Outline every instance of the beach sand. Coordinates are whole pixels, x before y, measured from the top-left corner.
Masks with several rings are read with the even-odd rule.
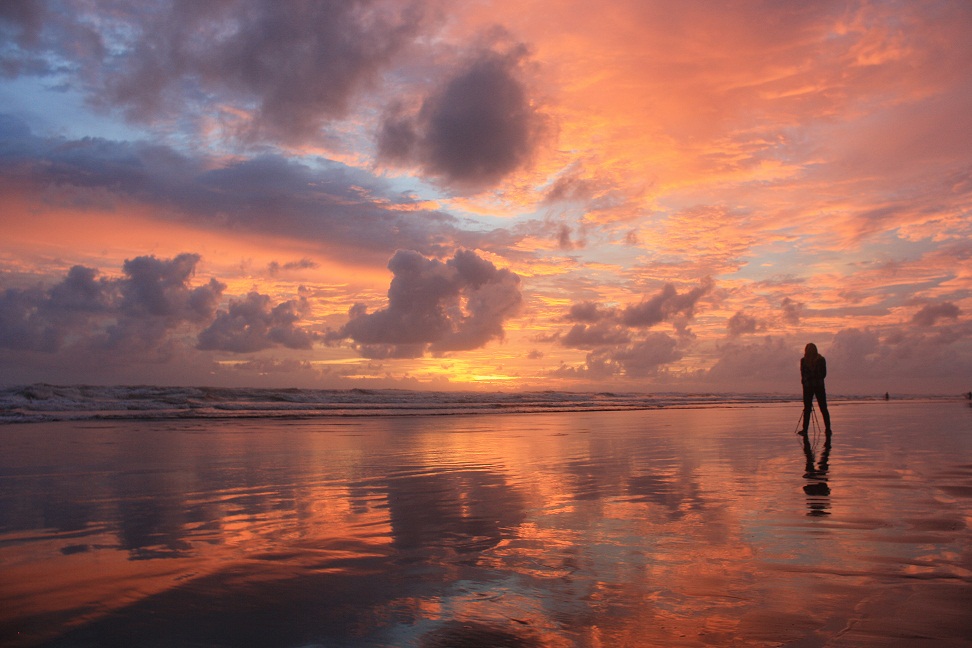
[[[960,400],[832,403],[835,433],[828,448],[822,434],[794,435],[801,406],[797,403],[619,412],[295,420],[46,423],[0,426],[0,644],[19,646],[947,646],[972,646],[972,408]]]

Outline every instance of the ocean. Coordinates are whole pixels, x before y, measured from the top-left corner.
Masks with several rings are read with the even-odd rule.
[[[765,394],[564,392],[560,391],[526,392],[463,392],[353,389],[339,390],[192,387],[55,385],[35,384],[0,389],[0,424],[66,420],[265,418],[290,418],[372,416],[418,416],[499,413],[520,413],[644,410],[671,407],[723,407],[800,400],[800,395]],[[839,396],[831,400],[879,400],[878,396]],[[926,397],[949,400],[955,397]]]

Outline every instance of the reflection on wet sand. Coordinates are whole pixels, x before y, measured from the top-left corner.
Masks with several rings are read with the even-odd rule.
[[[830,515],[830,499],[831,491],[828,481],[829,460],[832,447],[832,435],[826,435],[820,454],[819,462],[815,466],[816,456],[815,448],[816,442],[812,443],[809,435],[804,434],[802,438],[804,452],[806,459],[805,471],[803,476],[807,483],[802,487],[807,496],[808,516],[821,516]]]
[[[698,410],[335,422],[170,424],[130,423],[80,429],[67,425],[9,427],[2,430],[9,450],[0,463],[0,643],[7,645],[94,646],[165,645],[224,646],[626,646],[821,643],[829,636],[861,639],[853,628],[867,627],[869,646],[895,635],[895,619],[875,630],[875,610],[891,607],[883,598],[899,588],[905,598],[892,603],[906,609],[909,601],[935,601],[940,640],[968,635],[962,621],[970,580],[963,556],[972,555],[966,524],[972,471],[947,461],[968,449],[949,436],[914,448],[916,461],[888,469],[886,448],[898,437],[879,436],[889,423],[842,436],[837,466],[842,488],[831,492],[831,443],[803,440],[803,489],[795,486],[793,436],[776,434],[788,412],[765,406],[742,411]],[[851,429],[852,410],[835,407],[843,428]],[[889,472],[910,487],[887,486]]]

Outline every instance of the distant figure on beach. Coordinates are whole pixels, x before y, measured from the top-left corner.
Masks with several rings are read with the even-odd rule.
[[[887,391],[884,396],[885,401],[890,399],[889,393]]]
[[[812,343],[808,343],[805,348],[805,354],[800,361],[801,378],[803,389],[804,408],[802,434],[806,435],[809,429],[813,399],[815,396],[824,421],[827,436],[832,434],[830,418],[826,400],[825,385],[825,380],[827,373],[825,358],[819,354],[816,345]]]

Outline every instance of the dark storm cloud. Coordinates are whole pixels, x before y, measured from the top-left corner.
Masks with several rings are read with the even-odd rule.
[[[503,338],[503,322],[518,311],[522,300],[519,288],[519,277],[509,270],[497,268],[471,251],[461,250],[445,262],[427,258],[417,252],[399,250],[387,264],[394,275],[388,291],[388,306],[370,314],[362,303],[351,307],[349,322],[337,332],[328,336],[331,342],[349,337],[366,357],[418,357],[429,351],[434,354],[479,348],[491,340]]]
[[[958,318],[961,312],[960,308],[953,303],[949,302],[944,302],[940,304],[929,304],[920,309],[912,318],[912,323],[924,327],[934,326],[941,319],[950,319],[954,320]]]
[[[488,239],[504,245],[503,231],[481,233],[459,230],[456,218],[444,212],[418,208],[412,195],[392,192],[385,183],[365,172],[333,162],[318,160],[304,164],[273,155],[231,161],[214,168],[211,160],[184,155],[168,147],[139,142],[117,142],[96,138],[72,139],[35,137],[21,119],[0,116],[0,173],[7,190],[42,192],[44,202],[62,207],[111,209],[132,201],[157,209],[159,214],[196,225],[296,237],[317,242],[333,256],[361,262],[363,255],[371,255],[371,260],[384,262],[397,248],[406,247],[431,256],[451,253],[457,245],[480,246]]]
[[[261,0],[236,0],[216,2],[185,2],[105,3],[101,6],[68,1],[59,13],[44,12],[44,3],[0,2],[0,20],[17,38],[19,49],[6,55],[7,68],[14,73],[27,71],[26,63],[34,58],[61,58],[77,69],[93,102],[107,109],[120,108],[130,120],[141,122],[171,121],[173,114],[196,119],[213,116],[212,106],[227,106],[240,122],[232,125],[238,135],[251,139],[297,142],[316,135],[325,122],[345,114],[353,97],[376,80],[379,74],[417,34],[424,18],[418,3],[384,3],[367,0],[318,0],[299,2],[265,2]]]
[[[301,328],[298,324],[310,309],[306,299],[288,300],[273,307],[269,296],[251,292],[242,299],[231,299],[227,310],[220,310],[211,325],[199,334],[197,348],[204,350],[215,350],[239,353],[248,353],[262,350],[278,345],[295,349],[311,349],[316,336]]]
[[[519,76],[519,66],[524,54],[521,47],[506,55],[488,51],[482,53],[425,100],[416,114],[407,114],[398,106],[386,116],[378,137],[379,160],[392,164],[417,164],[428,174],[451,186],[476,189],[492,186],[529,161],[544,132],[544,119],[531,103],[527,90]]]

